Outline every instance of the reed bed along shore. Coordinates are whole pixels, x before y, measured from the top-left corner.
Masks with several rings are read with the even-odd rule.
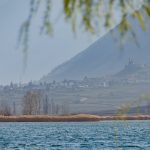
[[[150,120],[150,115],[142,115],[126,116],[104,116],[94,115],[84,114],[80,114],[78,115],[28,115],[12,116],[0,116],[0,122],[84,122],[97,121],[114,120]]]

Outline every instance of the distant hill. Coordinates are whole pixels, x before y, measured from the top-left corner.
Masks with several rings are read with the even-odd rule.
[[[133,58],[136,63],[141,64],[150,64],[150,43],[149,45],[150,37],[150,24],[148,24],[147,32],[143,32],[137,21],[131,19],[131,22],[134,27],[134,30],[136,34],[136,37],[140,45],[138,47],[135,43],[133,39],[129,39],[123,48],[124,49],[120,49],[118,40],[116,43],[115,38],[113,38],[111,34],[113,32],[115,36],[119,33],[117,27],[110,32],[106,35],[98,40],[82,52],[77,55],[68,61],[57,67],[53,70],[46,76],[44,76],[41,80],[41,81],[46,82],[50,82],[53,80],[75,79],[81,79],[85,76],[92,77],[98,77],[103,76],[109,74],[114,74],[120,71],[125,65],[128,61],[129,58]]]

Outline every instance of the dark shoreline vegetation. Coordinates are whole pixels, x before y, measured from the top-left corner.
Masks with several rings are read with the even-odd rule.
[[[83,114],[79,114],[77,115],[26,115],[10,116],[0,116],[0,122],[83,122],[98,121],[121,120],[150,120],[150,115],[130,115],[114,116],[101,116],[97,115]]]

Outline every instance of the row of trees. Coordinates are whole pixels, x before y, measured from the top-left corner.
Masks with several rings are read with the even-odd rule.
[[[42,93],[37,91],[32,91],[34,92],[27,92],[23,99],[23,107],[22,114],[27,115],[38,115],[45,114],[43,115],[52,114],[68,114],[69,112],[69,105],[66,103],[59,105],[61,104],[54,103],[56,102],[52,99],[50,100],[48,96],[49,95],[46,95]]]
[[[20,108],[17,107],[19,107],[16,103],[11,104],[7,102],[3,101],[0,104],[0,115],[2,115],[7,116],[14,115],[18,114],[18,110],[19,108],[20,110],[19,112],[24,115],[40,115],[57,114],[69,114],[69,106],[68,104],[64,102],[63,104],[57,104],[54,100],[49,98],[48,95],[44,94],[43,92],[37,91],[28,91],[24,96],[21,103],[21,107]]]

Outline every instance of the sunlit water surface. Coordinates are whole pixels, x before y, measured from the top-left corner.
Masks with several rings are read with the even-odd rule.
[[[102,122],[92,122],[70,123],[0,123],[0,150],[116,150],[150,150],[150,121],[106,121]]]

